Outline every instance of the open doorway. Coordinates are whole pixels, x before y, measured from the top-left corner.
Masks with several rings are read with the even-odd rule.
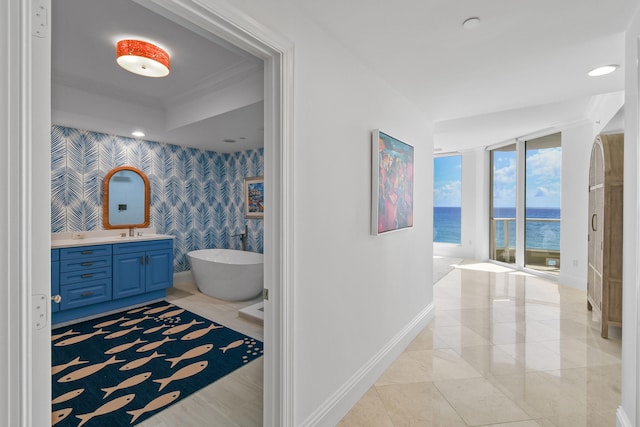
[[[270,35],[262,32],[263,39],[247,36],[241,27],[231,24],[231,20],[209,11],[190,9],[186,12],[186,6],[168,5],[167,9],[155,5],[155,9],[186,26],[205,32],[209,31],[255,55],[264,63],[264,168],[265,184],[270,190],[265,197],[266,205],[272,208],[265,216],[264,236],[265,268],[265,288],[271,289],[271,300],[265,303],[265,341],[269,343],[265,353],[264,385],[266,390],[265,397],[264,425],[287,425],[290,418],[289,393],[287,377],[291,375],[289,348],[290,335],[281,336],[279,332],[282,319],[288,308],[282,304],[283,298],[288,305],[287,295],[291,266],[285,263],[282,252],[292,242],[290,224],[288,220],[291,193],[282,189],[291,185],[284,177],[291,169],[291,158],[288,154],[292,132],[283,125],[290,117],[291,101],[289,80],[283,75],[291,73],[289,51],[290,47],[276,42],[266,43]],[[49,343],[42,341],[33,346],[47,352]],[[208,18],[197,26],[194,22],[204,17]],[[38,409],[42,402],[34,401],[34,408]],[[146,6],[151,6],[151,2],[139,1]],[[244,25],[252,25],[243,21]]]

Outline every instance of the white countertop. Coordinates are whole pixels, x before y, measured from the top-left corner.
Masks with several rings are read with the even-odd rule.
[[[156,234],[154,228],[149,228],[145,229],[136,229],[136,236],[128,236],[128,229],[108,230],[102,231],[51,233],[51,249],[58,248],[95,245],[146,241],[171,239],[175,236],[160,234]],[[124,238],[120,235],[124,233]]]

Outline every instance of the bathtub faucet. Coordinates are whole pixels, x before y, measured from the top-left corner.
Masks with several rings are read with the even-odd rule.
[[[241,243],[242,251],[246,251],[247,242],[248,234],[248,227],[249,226],[245,225],[244,233],[236,234],[237,235],[232,235],[232,237],[240,237]]]

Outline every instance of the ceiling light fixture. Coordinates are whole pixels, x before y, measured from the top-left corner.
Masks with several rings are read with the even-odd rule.
[[[588,76],[593,77],[601,76],[609,74],[613,72],[619,68],[619,65],[613,64],[609,65],[607,65],[595,68],[588,72]]]
[[[477,17],[473,17],[466,19],[462,24],[463,28],[468,29],[473,29],[479,26],[480,24],[480,19]]]
[[[138,40],[126,39],[117,42],[116,47],[116,56],[118,65],[130,72],[140,75],[150,77],[163,77],[168,75],[170,70],[170,61],[169,54],[161,48],[151,43]]]
[[[140,138],[145,136],[145,133],[141,131],[136,131],[132,132],[132,134],[135,138],[136,137]]]

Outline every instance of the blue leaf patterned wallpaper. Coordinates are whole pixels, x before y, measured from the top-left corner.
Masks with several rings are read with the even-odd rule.
[[[53,125],[51,135],[51,169],[52,181],[51,232],[93,231],[102,229],[102,180],[112,168],[124,165],[134,166],[147,174],[151,187],[150,224],[160,233],[174,236],[175,272],[190,270],[186,253],[194,249],[213,248],[241,249],[240,239],[231,235],[242,233],[248,225],[247,250],[263,253],[263,220],[243,218],[243,181],[245,177],[264,175],[263,149],[226,154],[142,140]]]

